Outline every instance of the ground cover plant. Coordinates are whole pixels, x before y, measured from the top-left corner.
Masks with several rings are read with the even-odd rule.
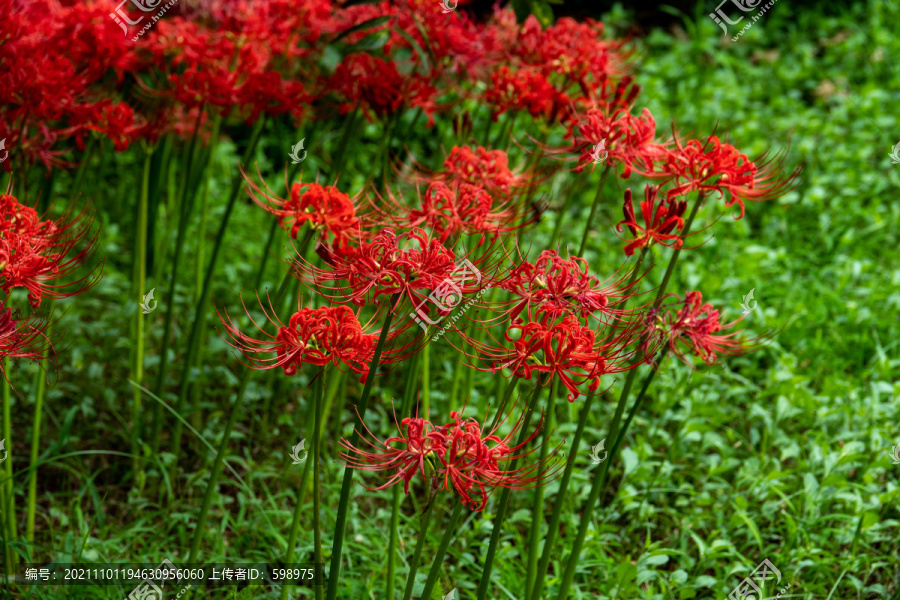
[[[320,584],[165,587],[165,598],[576,598],[751,597],[754,568],[768,566],[761,596],[898,598],[897,417],[898,210],[891,196],[898,181],[892,28],[900,7],[876,1],[819,12],[780,3],[746,12],[699,5],[694,16],[673,11],[669,29],[636,30],[622,7],[592,20],[553,17],[564,9],[536,2],[496,8],[481,19],[465,3],[399,2],[343,6],[326,2],[26,3],[4,1],[0,24],[0,134],[5,181],[0,228],[4,392],[0,488],[5,598],[147,598],[135,584],[33,585],[24,569],[49,563],[252,563],[316,565]]]

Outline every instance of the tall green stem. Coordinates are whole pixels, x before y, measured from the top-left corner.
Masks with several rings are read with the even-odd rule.
[[[599,474],[595,475],[588,498],[582,509],[581,520],[561,584],[557,598],[562,600],[567,599],[586,536],[588,527],[591,522],[593,510],[604,487],[610,465],[616,457],[613,451],[618,449],[614,446],[600,470]],[[621,417],[637,372],[637,365],[630,370],[617,406],[613,421],[607,438],[617,439]],[[658,290],[654,306],[659,307],[680,254],[680,248],[674,250],[662,282]],[[697,213],[704,200],[704,195],[700,194],[694,205],[682,231],[682,237],[686,238],[690,232]]]
[[[230,436],[241,409],[246,389],[254,370],[245,366],[243,371],[235,401],[232,406],[210,473],[197,521],[196,527],[191,546],[188,563],[196,562],[199,546],[204,536],[205,530],[205,524],[212,498],[216,488],[218,479],[221,473],[223,460],[230,440]],[[278,291],[276,301],[278,304],[288,288],[288,283],[293,279],[289,271],[285,277]]]
[[[35,409],[32,433],[30,462],[31,468],[29,476],[26,529],[26,539],[33,547],[36,512],[36,498],[38,462],[40,443],[40,435],[42,420],[42,410],[46,384],[47,373],[39,366],[36,373],[35,390]],[[48,319],[46,329],[44,333],[47,339],[51,339],[53,321]],[[48,359],[49,347],[43,351],[43,360]]]
[[[6,573],[13,574],[19,558],[10,545],[16,541],[15,496],[13,481],[13,475],[11,451],[11,447],[4,450],[8,453],[3,464],[6,477],[3,486],[5,536],[6,564],[7,568]],[[2,385],[3,415],[3,440],[11,440],[11,402],[10,384],[7,378],[10,371],[10,362],[9,357],[3,357],[3,380]]]
[[[583,258],[592,225],[600,200],[606,179],[611,170],[611,166],[608,163],[602,174],[591,208],[588,219],[586,222],[579,251],[578,256]]]
[[[135,313],[136,324],[134,364],[132,368],[132,379],[137,385],[133,387],[132,426],[132,445],[134,482],[139,488],[143,488],[143,470],[140,447],[141,426],[143,417],[142,408],[142,393],[139,387],[142,383],[144,355],[144,312],[139,306]],[[138,217],[136,226],[135,255],[136,262],[134,292],[143,297],[146,279],[146,260],[149,184],[152,149],[148,149],[145,153],[142,182],[138,208]]]
[[[499,539],[503,531],[503,523],[505,519],[509,497],[511,491],[509,487],[504,487],[501,492],[496,515],[494,520],[492,533],[477,593],[477,599],[482,600],[486,598],[490,585],[491,573]],[[531,417],[533,412],[544,381],[544,375],[541,375],[535,385],[521,425],[517,445],[521,445],[528,438]],[[518,460],[512,460],[507,470],[515,471]]]
[[[172,259],[170,281],[165,300],[165,311],[162,342],[157,378],[154,387],[154,394],[162,399],[165,384],[172,324],[174,313],[174,299],[178,270],[184,246],[188,226],[192,212],[194,195],[189,193],[190,172],[192,167],[199,130],[202,112],[202,106],[195,124],[194,131],[187,154],[186,166],[181,183],[181,192],[179,204],[180,214],[176,238],[175,252]],[[152,454],[157,455],[159,448],[159,438],[161,430],[162,406],[158,403],[154,408],[151,446]],[[218,118],[214,129],[218,130]],[[158,260],[163,261],[161,255]]]
[[[455,534],[462,511],[465,506],[461,501],[457,501],[451,514],[450,519],[432,563],[423,591],[420,597],[423,599],[430,599],[432,591],[438,579],[442,563],[447,550],[452,539]]]
[[[581,409],[575,434],[573,438],[567,463],[559,485],[559,490],[553,508],[549,524],[547,536],[544,541],[544,548],[536,572],[536,576],[533,588],[530,595],[525,597],[536,600],[540,600],[545,581],[544,579],[550,560],[553,555],[553,549],[559,530],[559,524],[577,454],[580,448],[580,444],[594,398],[592,395],[587,395]]]
[[[435,498],[431,497],[428,502],[427,506],[422,518],[416,546],[413,557],[410,563],[410,568],[404,593],[403,600],[410,600],[412,593],[419,564],[426,541],[435,502]]]
[[[190,381],[190,373],[199,333],[209,299],[210,286],[225,233],[236,199],[241,188],[241,176],[237,175],[233,182],[230,195],[213,247],[200,295],[195,312],[186,346],[187,354],[183,362],[184,367],[180,376],[178,396],[176,409],[179,414],[183,413],[188,388]],[[250,142],[242,159],[242,164],[246,164],[254,154],[265,120],[261,118],[256,122]],[[172,438],[172,452],[175,456],[172,469],[174,475],[178,457],[180,453],[180,444],[182,432],[182,424],[180,420],[176,420]],[[279,301],[275,306],[281,305]]]
[[[539,555],[538,554],[541,527],[544,521],[543,514],[544,486],[542,485],[535,488],[534,493],[534,501],[529,534],[527,568],[525,583],[526,594],[524,598],[528,598],[536,576]],[[549,437],[553,429],[555,414],[555,406],[558,383],[558,379],[554,378],[550,388],[550,399],[548,403],[547,419],[543,432],[538,463],[543,464],[546,460],[549,449]]]
[[[332,547],[332,556],[326,596],[326,600],[335,600],[340,576],[342,547],[351,485],[355,470],[345,466],[335,526],[335,536]],[[359,419],[364,419],[371,390],[373,386],[382,351],[393,317],[393,312],[400,296],[396,293],[391,299],[388,310],[375,350],[358,407],[357,412]],[[358,428],[354,428],[354,432],[351,438],[350,445],[355,447],[359,443],[360,435]]]
[[[324,369],[320,369],[315,378],[314,384],[315,414],[312,457],[313,461],[313,513],[314,535],[314,555],[316,564],[323,564],[321,537],[321,511],[320,502],[321,498],[320,475],[321,432],[323,407],[323,387]],[[314,586],[317,600],[321,600],[323,593],[323,586]]]

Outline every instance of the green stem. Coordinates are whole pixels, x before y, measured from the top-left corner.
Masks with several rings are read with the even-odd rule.
[[[606,179],[611,170],[611,165],[607,164],[601,177],[591,208],[588,219],[585,226],[579,251],[578,256],[583,258],[591,228],[600,200]]]
[[[237,395],[232,407],[222,435],[221,441],[214,460],[204,495],[191,546],[188,563],[196,562],[199,546],[204,536],[205,523],[213,495],[215,491],[218,479],[221,473],[224,456],[228,446],[233,428],[241,409],[246,389],[254,370],[245,366],[241,378]],[[292,280],[291,272],[287,272],[278,292],[278,300],[287,291],[288,283]]]
[[[335,525],[335,536],[332,547],[332,556],[326,596],[326,600],[335,600],[340,576],[342,547],[351,485],[355,470],[345,466]],[[375,350],[358,407],[357,412],[359,420],[364,419],[369,399],[380,360],[383,347],[392,322],[394,309],[400,298],[400,294],[394,294],[390,301],[388,310]],[[355,428],[349,444],[354,447],[358,445],[360,437],[359,429]]]
[[[485,600],[490,586],[491,573],[499,539],[503,531],[503,523],[506,515],[509,497],[511,492],[510,487],[504,487],[501,492],[496,515],[486,557],[485,562],[476,596],[478,600]],[[530,421],[542,386],[545,382],[542,374],[535,385],[521,425],[517,445],[522,445],[529,434]],[[515,471],[518,460],[512,460],[507,470]]]
[[[465,506],[463,502],[456,502],[447,527],[442,538],[438,549],[433,560],[425,586],[420,597],[423,599],[430,599],[432,591],[438,579],[443,560],[450,543],[455,534],[462,511]]]
[[[410,600],[412,593],[419,564],[426,541],[434,506],[436,504],[434,496],[429,501],[425,511],[423,515],[416,546],[410,565],[410,570],[407,579],[403,600]]]
[[[430,400],[430,386],[429,377],[430,365],[429,354],[430,344],[426,344],[422,350],[422,375],[421,382],[422,386],[421,390],[422,400],[422,409],[420,415],[420,417],[427,420],[429,418]]]
[[[31,453],[30,460],[31,468],[29,476],[26,529],[26,539],[33,547],[36,512],[36,499],[37,477],[43,402],[45,393],[47,375],[39,365],[36,375],[35,396],[35,409],[31,445]],[[51,339],[53,322],[48,319],[46,329],[44,333],[47,339]],[[48,359],[49,347],[43,351],[43,360]]]
[[[201,322],[205,315],[211,283],[226,230],[236,199],[241,188],[241,178],[239,174],[233,182],[230,195],[214,244],[201,291],[192,322],[187,344],[187,354],[183,362],[184,367],[181,372],[176,410],[180,415],[183,411],[190,379],[191,366],[193,362],[193,357],[201,328]],[[265,119],[259,119],[256,123],[248,146],[242,159],[242,164],[246,164],[254,154]],[[180,444],[182,432],[182,424],[180,420],[176,420],[173,432],[171,450],[175,457],[172,468],[172,475],[174,475],[180,452]],[[279,301],[275,306],[281,305]]]
[[[10,544],[16,542],[15,500],[13,480],[12,457],[7,454],[3,463],[6,476],[3,486],[5,536],[6,564],[6,573],[13,574],[17,563],[17,555]],[[3,358],[3,373],[4,379],[2,383],[3,419],[3,440],[11,440],[11,388],[8,379],[10,371],[10,360],[8,356]],[[10,452],[12,446],[4,451]]]
[[[497,426],[514,391],[520,379],[514,375],[512,375],[507,386],[502,400],[498,408],[491,426],[491,430],[494,430]]]
[[[604,487],[609,468],[615,457],[614,453],[610,450],[610,454],[593,481],[589,496],[582,510],[581,522],[568,560],[557,598],[563,600],[567,598],[587,532],[588,525],[591,523],[593,510]],[[607,437],[616,440],[619,434],[618,428],[625,405],[637,372],[637,366],[630,370],[617,406],[615,415]],[[664,296],[680,253],[680,248],[674,250],[662,282],[658,290],[654,305],[658,308]],[[703,202],[704,197],[701,193],[695,203],[683,229],[682,238],[687,237],[690,233],[693,222],[698,211]]]
[[[138,385],[133,387],[132,433],[131,448],[133,459],[134,482],[139,489],[143,487],[143,463],[141,459],[140,442],[142,418],[142,393],[139,387],[142,383],[144,356],[144,312],[139,306],[135,312],[136,325],[135,340],[135,353],[131,379]],[[148,208],[150,168],[153,150],[145,152],[143,175],[138,210],[138,219],[136,227],[136,244],[135,292],[141,296],[145,294]]]
[[[314,555],[316,564],[323,564],[321,537],[321,510],[320,501],[321,497],[320,474],[321,434],[323,406],[323,387],[324,369],[319,369],[314,382],[315,414],[312,457],[313,461],[313,513],[314,535]],[[323,592],[323,587],[319,585],[315,587],[316,600],[321,600]]]
[[[529,534],[527,568],[525,582],[526,593],[524,598],[528,598],[536,577],[539,556],[538,551],[540,540],[541,527],[544,521],[543,516],[544,485],[534,488],[534,501]],[[542,441],[538,462],[542,465],[546,460],[549,448],[549,437],[553,429],[555,413],[555,406],[558,383],[558,379],[554,378],[550,388],[550,399],[548,403],[547,418],[542,437]]]
[[[156,382],[153,391],[156,396],[162,398],[166,377],[171,331],[175,307],[174,300],[178,269],[185,244],[185,239],[192,209],[194,196],[188,192],[190,176],[196,145],[202,112],[201,106],[187,154],[187,164],[181,183],[181,193],[179,205],[180,215],[176,237],[176,244],[171,266],[170,284],[166,294],[162,344]],[[159,450],[159,439],[161,431],[161,405],[157,403],[153,413],[153,427],[151,449],[153,456],[157,455]],[[218,131],[218,119],[214,128]]]
[[[568,488],[583,434],[591,408],[594,396],[588,394],[581,409],[576,430],[565,469],[561,479],[556,499],[554,503],[547,535],[544,541],[544,548],[536,572],[536,578],[530,595],[525,597],[535,600],[541,600],[544,583],[544,578],[553,553],[553,549],[559,530],[559,524],[566,498]]]

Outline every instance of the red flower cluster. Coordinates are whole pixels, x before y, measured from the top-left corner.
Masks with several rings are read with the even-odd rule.
[[[643,225],[637,222],[634,208],[631,189],[626,190],[623,208],[625,219],[616,226],[617,231],[621,232],[623,225],[628,227],[634,237],[624,248],[625,256],[632,256],[636,248],[645,248],[655,242],[663,245],[680,248],[683,242],[679,234],[684,225],[683,215],[688,202],[677,200],[677,196],[666,195],[661,202],[658,195],[659,187],[647,185],[645,189],[645,200],[640,202],[641,215],[643,220]]]
[[[389,473],[387,481],[375,490],[385,489],[402,481],[407,495],[411,481],[418,474],[435,489],[456,491],[462,503],[477,511],[484,509],[490,489],[498,488],[525,489],[538,486],[553,476],[555,470],[547,468],[548,459],[525,467],[504,470],[504,464],[525,457],[537,449],[524,450],[541,430],[540,424],[521,444],[511,446],[511,440],[521,427],[521,418],[504,437],[497,436],[496,429],[488,431],[473,418],[463,419],[459,412],[451,412],[452,423],[436,426],[423,418],[406,418],[396,427],[401,435],[380,441],[366,428],[369,439],[363,438],[372,451],[355,448],[343,438],[340,445],[347,450],[340,455],[346,460],[349,467],[367,471]]]
[[[28,289],[28,299],[33,309],[39,307],[42,297],[63,298],[78,294],[88,289],[98,280],[93,271],[79,279],[58,284],[50,283],[65,278],[91,257],[95,248],[97,233],[92,231],[92,224],[86,211],[75,214],[67,212],[57,220],[43,220],[32,207],[20,204],[16,198],[3,193],[0,197],[0,287],[8,295],[13,288],[22,287]]]
[[[671,352],[685,363],[691,365],[681,346],[686,346],[690,352],[699,357],[709,366],[717,362],[717,353],[729,355],[738,355],[748,352],[754,347],[754,343],[737,337],[740,332],[722,333],[738,323],[741,319],[722,325],[719,320],[720,314],[710,303],[703,303],[701,293],[697,291],[686,292],[682,307],[675,309],[663,307],[663,310],[651,309],[646,316],[644,334],[648,345],[666,344]]]
[[[267,310],[260,301],[260,306],[266,319],[278,327],[275,335],[269,334],[251,318],[252,322],[265,338],[260,339],[244,334],[227,313],[219,315],[231,340],[230,345],[241,352],[248,360],[248,367],[262,370],[281,367],[288,376],[296,374],[299,367],[304,363],[319,366],[333,364],[339,368],[343,364],[362,377],[365,381],[379,332],[365,333],[356,315],[346,306],[312,308],[300,308],[291,316],[287,325],[280,321],[270,305]],[[390,355],[382,357],[382,362],[390,362]]]
[[[277,217],[282,228],[289,230],[291,237],[296,238],[301,227],[307,223],[315,230],[321,231],[320,242],[338,252],[348,251],[351,243],[360,238],[360,225],[353,200],[333,186],[322,186],[317,183],[308,184],[294,183],[291,187],[290,199],[279,198],[268,189],[264,192],[254,183],[248,180],[250,195],[257,204]]]

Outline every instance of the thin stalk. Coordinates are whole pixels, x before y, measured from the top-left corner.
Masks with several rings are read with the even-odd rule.
[[[422,369],[421,382],[422,386],[421,390],[422,400],[422,410],[420,414],[421,417],[427,420],[429,418],[430,398],[430,384],[429,379],[430,363],[429,356],[430,344],[426,343],[422,351]]]
[[[583,507],[579,527],[559,590],[557,600],[564,600],[568,595],[587,532],[587,527],[591,522],[593,510],[604,487],[610,465],[615,459],[615,453],[611,450],[598,475],[594,478],[588,499]],[[615,415],[607,437],[616,440],[619,434],[619,425],[621,421],[621,417],[637,372],[637,367],[630,370],[617,406]],[[676,248],[673,252],[662,282],[658,290],[654,306],[658,308],[664,296],[680,253],[680,248]],[[691,230],[692,224],[699,209],[703,202],[704,197],[701,193],[695,203],[683,229],[682,237],[687,237]]]
[[[201,291],[192,322],[187,344],[187,355],[183,361],[184,367],[181,372],[176,409],[180,415],[184,409],[188,386],[190,381],[190,373],[199,333],[201,329],[200,324],[205,315],[211,283],[226,230],[237,197],[241,186],[241,179],[238,175],[233,182],[230,195],[214,244]],[[242,164],[246,164],[255,151],[265,119],[257,120],[250,142],[242,159]],[[180,443],[182,432],[182,424],[180,420],[176,420],[172,438],[172,451],[175,456],[172,469],[174,474],[180,452]],[[276,306],[281,305],[279,300]]]
[[[228,446],[233,428],[241,409],[246,389],[254,370],[248,367],[244,367],[237,395],[224,429],[221,441],[212,466],[198,517],[194,535],[192,540],[188,563],[196,562],[199,546],[204,536],[205,523],[213,495],[222,469],[224,456]],[[288,288],[288,283],[293,279],[288,271],[278,291],[278,300],[282,297]]]
[[[70,197],[72,200],[76,200],[81,188],[87,165],[92,157],[95,144],[95,140],[92,136],[89,140],[84,156],[83,161],[80,163],[75,176]]]
[[[323,407],[323,387],[324,369],[320,369],[314,381],[315,414],[312,457],[313,461],[313,514],[314,536],[314,557],[317,564],[323,564],[321,537],[321,512],[320,499],[321,495],[320,478],[321,431]],[[323,593],[323,586],[314,586],[317,600],[321,600]]]
[[[387,570],[385,586],[385,599],[394,600],[394,585],[396,574],[395,562],[398,539],[399,515],[399,509],[401,501],[401,486],[395,485],[392,489],[392,507],[390,533],[387,561]],[[404,418],[408,414],[416,388],[414,384],[416,380],[415,375],[418,371],[418,364],[421,354],[416,354],[410,361],[406,373],[406,377],[401,414]]]
[[[411,598],[420,559],[426,542],[427,534],[430,524],[434,506],[436,503],[433,496],[429,501],[425,511],[423,515],[416,546],[410,565],[410,570],[407,579],[403,600],[410,600]]]
[[[503,530],[503,524],[506,515],[509,497],[511,492],[510,488],[504,487],[501,492],[496,515],[486,557],[477,592],[477,600],[484,600],[488,592],[493,564],[499,540]],[[543,384],[546,383],[542,374],[535,383],[527,409],[524,415],[516,446],[523,444],[528,435],[531,417]],[[515,471],[518,460],[513,460],[509,467],[509,471]]]
[[[579,251],[578,256],[583,258],[591,228],[600,200],[607,177],[611,170],[611,165],[609,163],[604,170],[597,188],[597,191],[592,204],[588,219],[585,224],[585,226]]]
[[[538,551],[540,540],[540,533],[543,522],[544,485],[534,488],[534,500],[529,534],[527,566],[525,583],[526,593],[524,598],[528,598],[536,577],[539,556]],[[550,388],[550,398],[548,403],[547,418],[542,437],[539,458],[539,464],[543,464],[546,459],[549,448],[549,437],[552,432],[554,424],[556,395],[557,395],[558,379],[554,378]]]
[[[448,524],[432,563],[426,583],[420,598],[425,599],[430,599],[432,591],[438,579],[443,560],[450,543],[455,534],[462,511],[465,506],[463,502],[456,502]]]
[[[577,454],[591,408],[594,396],[587,395],[579,415],[578,423],[565,469],[561,479],[558,493],[554,503],[548,530],[548,534],[544,541],[544,548],[536,572],[536,578],[530,595],[525,597],[535,600],[541,600],[545,581],[544,579],[550,560],[553,555],[553,549],[559,530],[559,524]]]
[[[335,525],[335,536],[332,547],[332,557],[326,596],[326,600],[335,600],[340,576],[341,560],[344,532],[346,522],[350,490],[355,470],[345,466]],[[394,294],[389,304],[389,308],[381,331],[369,369],[357,412],[359,419],[364,419],[365,415],[385,340],[393,318],[393,311],[400,298],[399,294]],[[349,444],[354,447],[358,445],[360,437],[359,429],[355,428]]]
[[[491,430],[494,430],[497,426],[514,391],[520,379],[514,375],[510,377],[510,381],[507,386],[502,400],[498,408],[491,426]]]
[[[6,475],[3,494],[4,500],[5,541],[7,573],[14,573],[19,558],[10,545],[17,540],[15,514],[15,498],[13,480],[12,457],[7,455],[4,463],[4,470]],[[3,374],[7,376],[3,377],[2,388],[3,410],[3,440],[11,440],[11,391],[10,382],[6,379],[10,371],[10,361],[8,356],[3,358]],[[10,453],[11,447],[5,451]]]
[[[254,287],[257,291],[261,286],[268,257],[270,250],[276,236],[278,229],[278,218],[273,217],[269,232],[267,238],[266,244],[261,258],[259,271],[258,271]]]
[[[187,154],[187,161],[185,171],[181,183],[181,192],[179,205],[180,215],[176,237],[175,250],[170,268],[171,272],[169,288],[167,290],[162,342],[157,378],[153,390],[156,396],[162,398],[166,375],[171,331],[174,313],[174,299],[178,270],[184,245],[194,197],[188,192],[189,174],[192,167],[202,112],[200,109],[195,126],[194,131]],[[157,403],[154,408],[153,419],[153,430],[151,444],[152,455],[157,455],[159,448],[159,438],[161,431],[161,405]]]
[[[33,545],[36,510],[37,477],[43,402],[45,393],[47,375],[39,364],[36,374],[35,393],[35,409],[32,433],[30,463],[31,467],[29,475],[27,507],[26,536],[28,543]],[[46,339],[51,339],[53,322],[49,319],[45,333]],[[43,351],[43,360],[48,359],[49,347]]]
[[[144,311],[139,308],[135,312],[135,352],[131,378],[137,385],[133,387],[132,412],[132,431],[131,450],[133,457],[134,482],[138,488],[143,488],[143,462],[141,458],[140,440],[143,415],[142,408],[142,392],[138,386],[142,385],[144,356]],[[153,150],[149,148],[145,153],[142,182],[138,208],[138,218],[136,226],[135,255],[136,264],[134,285],[136,293],[143,297],[146,279],[147,230],[150,169]]]

